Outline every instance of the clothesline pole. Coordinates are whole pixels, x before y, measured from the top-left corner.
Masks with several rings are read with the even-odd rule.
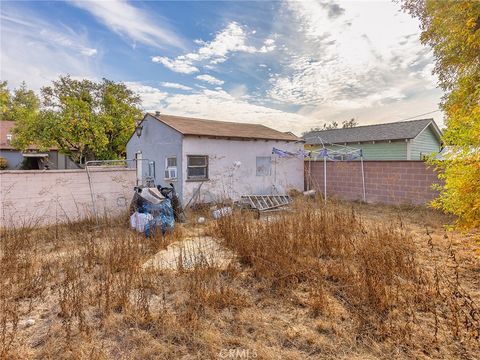
[[[324,201],[326,206],[327,198],[327,176],[326,178],[327,172],[326,163],[327,157],[325,155],[327,154],[324,154]]]
[[[363,201],[366,202],[366,196],[365,181],[364,168],[363,157],[363,153],[361,153],[361,158],[360,156],[361,164],[362,179],[363,193]]]
[[[311,175],[311,158],[309,158],[308,161],[309,164],[308,169],[307,186],[307,191],[311,190],[310,189]]]
[[[277,179],[276,181],[277,173],[277,161],[279,157],[278,153],[276,157],[274,155],[274,185],[276,185]]]

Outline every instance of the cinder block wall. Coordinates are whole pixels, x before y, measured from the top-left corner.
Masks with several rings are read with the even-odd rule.
[[[92,199],[86,170],[59,170],[33,171],[0,171],[0,226],[3,227],[44,225],[77,220],[93,215]],[[99,214],[112,216],[117,215],[128,208],[132,196],[136,178],[135,169],[116,168],[112,169],[99,168],[91,171],[91,179]]]
[[[438,193],[432,189],[432,184],[440,182],[433,168],[429,167],[422,161],[364,161],[365,186],[366,190],[366,201],[371,203],[402,204],[409,204],[424,205],[436,197]],[[334,197],[346,200],[363,200],[361,161],[353,161],[337,162],[327,161],[327,197]],[[314,188],[323,193],[324,189],[324,164],[322,159],[318,161],[305,162],[306,186],[310,185],[310,189]],[[311,176],[309,176],[309,168],[311,168]]]

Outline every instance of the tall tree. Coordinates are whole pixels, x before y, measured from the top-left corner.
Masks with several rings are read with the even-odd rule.
[[[1,118],[0,120],[6,120],[9,107],[10,107],[10,93],[7,86],[7,82],[5,81],[0,81],[0,112]]]
[[[37,114],[39,110],[40,102],[38,97],[33,90],[28,90],[24,81],[20,86],[20,87],[15,89],[11,98],[10,105],[9,113],[10,119],[15,121],[24,117]]]
[[[23,83],[11,93],[6,83],[8,82],[4,81],[0,83],[0,96],[2,120],[15,120],[38,112],[40,103],[38,97],[34,91],[27,89],[25,82]]]
[[[449,150],[444,161],[432,161],[440,171],[440,176],[444,181],[439,198],[434,201],[433,206],[458,215],[458,225],[465,228],[480,227],[480,1],[403,0],[403,8],[421,21],[421,41],[433,49],[435,60],[434,73],[438,75],[440,87],[446,92],[440,104],[445,113],[446,127],[443,140]]]
[[[69,76],[62,76],[51,85],[41,89],[42,108],[35,118],[17,119],[17,125],[14,130],[15,134],[15,145],[23,149],[34,143],[43,149],[55,147],[78,163],[93,159],[113,159],[122,158],[125,154],[125,147],[129,137],[134,132],[135,122],[141,115],[139,108],[140,98],[123,84],[104,79],[100,82],[73,79]]]
[[[344,120],[342,123],[342,128],[352,128],[357,126],[358,124],[354,117],[349,120]]]
[[[302,136],[304,136],[310,132],[317,131],[327,130],[338,129],[339,125],[336,121],[332,121],[332,122],[323,124],[323,127],[314,127],[309,130],[302,133]],[[342,123],[342,128],[350,128],[358,126],[358,125],[357,121],[353,118],[349,119],[351,120],[344,120]]]

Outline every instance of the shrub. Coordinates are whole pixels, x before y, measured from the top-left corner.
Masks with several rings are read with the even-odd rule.
[[[3,157],[0,157],[0,170],[5,170],[7,168],[8,164],[7,160]]]

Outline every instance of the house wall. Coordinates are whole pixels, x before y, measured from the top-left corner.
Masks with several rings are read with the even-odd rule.
[[[141,151],[143,158],[155,161],[155,184],[165,186],[171,182],[175,185],[180,196],[182,196],[182,187],[178,185],[182,183],[182,143],[183,135],[152,117],[148,115],[142,123],[143,127],[141,136],[139,139],[135,133],[126,145],[128,159],[134,159],[136,151]],[[167,156],[177,156],[177,168],[178,176],[177,181],[164,180],[165,160]],[[147,168],[147,164],[145,160],[143,163],[144,174],[146,174]]]
[[[61,170],[66,169],[78,169],[79,167],[78,165],[67,156],[63,154],[59,153],[57,153],[57,169]]]
[[[420,133],[416,138],[411,141],[411,160],[422,160],[422,155],[429,155],[432,153],[441,151],[441,144],[437,137],[433,133],[431,126],[429,126]]]
[[[0,227],[11,227],[43,225],[80,220],[93,214],[92,202],[88,178],[85,170],[14,170],[14,171],[0,171]],[[131,201],[136,178],[135,170],[122,168],[108,169],[101,168],[92,170],[91,179],[99,215],[116,216],[126,211]]]
[[[375,142],[375,144],[369,143],[361,144],[359,145],[351,144],[352,147],[359,147],[363,149],[363,155],[365,160],[407,160],[407,146],[406,142],[402,140],[403,141],[381,142]]]
[[[401,204],[405,203],[423,205],[434,199],[439,194],[432,188],[432,184],[439,183],[436,172],[423,161],[364,161],[364,168],[366,195],[366,201],[372,203]],[[363,195],[361,165],[360,161],[351,161],[335,162],[327,161],[327,198],[334,197],[346,200],[363,200]],[[323,160],[317,161],[305,162],[305,166],[307,187],[313,188],[324,193],[324,167]],[[309,177],[309,167],[311,171]]]
[[[200,202],[207,202],[216,201],[227,198],[238,200],[242,194],[271,194],[274,185],[280,193],[292,189],[303,190],[304,182],[303,159],[295,158],[280,158],[271,154],[273,147],[293,152],[303,148],[303,143],[298,143],[282,141],[212,139],[204,137],[193,137],[185,136],[183,147],[183,178],[187,180],[187,155],[209,155],[209,180],[202,185],[200,192]],[[271,176],[256,176],[256,156],[272,156]],[[201,182],[185,180],[184,185],[183,201],[185,205],[191,199]],[[235,169],[234,164],[237,160],[242,164]]]
[[[7,162],[7,170],[11,170],[19,168],[23,160],[23,156],[20,151],[8,150],[0,150],[0,157],[6,158]]]
[[[362,144],[354,143],[348,143],[345,145],[357,149],[363,149],[363,155],[365,160],[407,160],[407,143],[403,140],[401,141],[384,142],[366,143],[360,143]],[[327,147],[334,149],[337,147],[333,145]],[[321,148],[317,146],[313,148],[315,149]]]
[[[57,169],[61,170],[66,169],[78,169],[78,166],[71,160],[63,154],[61,154],[57,151],[48,151],[48,163],[51,169]],[[21,152],[17,150],[0,150],[0,157],[4,157],[7,161],[7,170],[16,170],[20,169],[24,158]]]
[[[51,169],[59,169],[63,170],[65,168],[61,166],[63,164],[59,164],[59,155],[57,151],[49,151],[48,154],[48,163]]]

